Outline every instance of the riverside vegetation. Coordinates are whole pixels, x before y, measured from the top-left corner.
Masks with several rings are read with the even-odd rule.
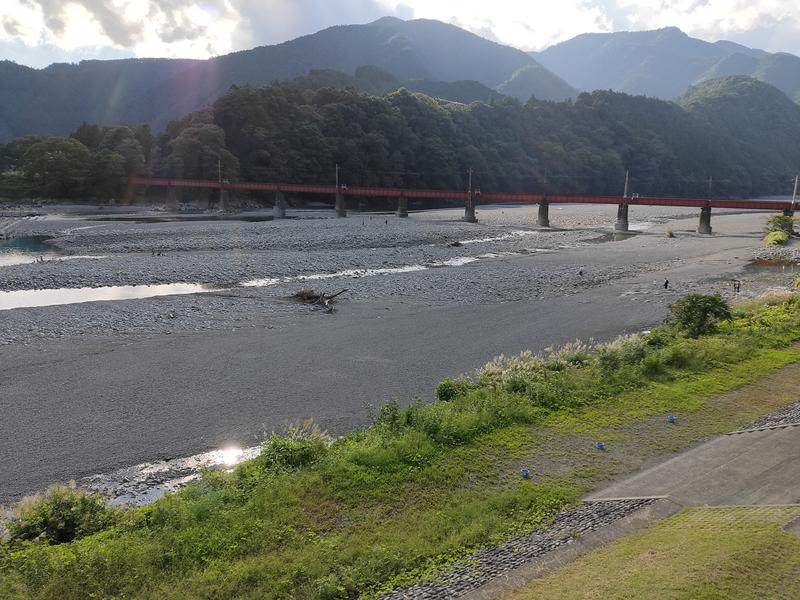
[[[768,219],[764,241],[764,246],[777,246],[787,244],[791,236],[794,232],[794,218],[787,216],[776,215]]]
[[[227,472],[206,472],[201,481],[144,508],[107,510],[93,497],[60,487],[18,504],[0,548],[0,589],[11,598],[135,597],[140,598],[359,598],[422,578],[478,548],[545,524],[556,511],[577,502],[583,492],[609,476],[636,467],[631,459],[642,460],[740,426],[775,408],[775,398],[736,406],[716,405],[720,393],[742,386],[800,358],[793,345],[800,337],[800,295],[785,293],[730,309],[717,297],[691,296],[673,305],[666,326],[599,345],[575,343],[542,355],[524,354],[492,361],[470,378],[445,380],[437,388],[437,402],[403,407],[392,401],[374,412],[372,425],[334,440],[309,424],[266,439],[260,456]],[[667,413],[686,421],[678,428],[664,424]],[[531,466],[532,479],[521,479],[519,467]],[[595,451],[593,440],[606,440],[607,452]]]

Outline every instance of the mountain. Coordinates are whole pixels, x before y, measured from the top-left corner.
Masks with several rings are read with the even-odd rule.
[[[679,102],[684,109],[702,120],[719,135],[719,144],[739,149],[744,164],[764,164],[759,175],[763,181],[772,181],[777,189],[782,185],[788,190],[791,169],[795,170],[800,163],[800,148],[796,142],[800,137],[800,107],[773,86],[752,78],[737,76],[707,81],[691,87]]]
[[[543,65],[581,90],[607,89],[668,99],[676,99],[683,95],[690,86],[706,80],[737,75],[752,77],[778,88],[795,101],[800,101],[800,58],[786,53],[772,54],[727,41],[711,43],[691,37],[674,27],[651,31],[625,32],[602,34],[584,34],[532,55]]]
[[[454,82],[471,80],[493,89],[507,83],[521,69],[530,68],[523,80],[514,85],[514,93],[524,101],[533,95],[544,100],[562,100],[577,95],[576,90],[538,64],[534,58],[521,51],[492,42],[454,26],[431,20],[405,21],[389,17],[364,25],[335,26],[282,44],[261,47],[204,60],[137,59],[102,61],[84,61],[78,64],[55,64],[39,71],[6,61],[0,63],[0,140],[30,134],[62,134],[74,129],[83,121],[107,125],[126,123],[146,123],[159,131],[171,120],[212,102],[233,85],[262,84],[291,79],[308,73],[313,69],[333,70],[352,75],[362,65],[375,65],[400,81]]]
[[[427,80],[415,80],[401,81],[386,71],[373,65],[367,65],[357,68],[354,76],[339,71],[319,69],[312,70],[306,75],[289,80],[285,85],[300,90],[312,92],[324,88],[352,88],[372,95],[381,96],[402,88],[432,97],[468,104],[477,101],[486,102],[503,98],[502,94],[476,81],[467,80],[450,82]]]

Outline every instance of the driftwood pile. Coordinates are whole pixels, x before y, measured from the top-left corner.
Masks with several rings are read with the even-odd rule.
[[[337,297],[348,291],[347,288],[333,294],[327,294],[323,292],[318,293],[310,289],[303,289],[292,295],[292,298],[305,304],[323,307],[326,313],[331,313],[335,310],[334,302]]]

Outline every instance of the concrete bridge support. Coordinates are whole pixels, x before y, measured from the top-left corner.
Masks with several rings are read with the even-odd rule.
[[[179,206],[176,189],[175,187],[170,185],[167,192],[167,204],[170,210],[178,210]]]
[[[404,196],[400,196],[398,199],[398,207],[396,215],[400,218],[406,218],[409,216],[408,211],[408,199]]]
[[[337,191],[336,196],[335,202],[335,206],[336,216],[342,218],[347,217],[347,213],[345,203],[345,197],[341,192]]]
[[[286,212],[287,204],[284,193],[279,190],[275,192],[275,198],[273,212],[273,218],[277,220],[286,218]]]
[[[545,201],[539,202],[538,211],[537,225],[540,227],[550,228],[549,213],[549,202]]]
[[[627,204],[619,204],[618,209],[617,220],[614,227],[615,231],[622,231],[626,232],[629,231],[629,219],[628,221],[629,205]]]
[[[711,206],[706,206],[701,208],[701,212],[698,226],[697,231],[699,234],[708,235],[712,235],[711,218]]]
[[[466,201],[465,208],[465,214],[463,220],[470,223],[477,223],[475,200],[474,194],[470,193]]]

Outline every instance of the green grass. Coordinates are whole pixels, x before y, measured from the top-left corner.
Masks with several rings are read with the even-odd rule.
[[[794,383],[785,394],[722,395],[800,359],[790,346],[800,338],[800,301],[791,295],[739,309],[732,321],[720,324],[715,335],[689,339],[663,328],[645,336],[624,338],[594,349],[578,343],[540,357],[529,354],[491,362],[471,380],[459,380],[440,387],[442,401],[403,408],[392,402],[379,410],[372,426],[332,442],[311,427],[268,439],[261,456],[228,473],[207,473],[201,482],[150,506],[117,514],[110,528],[55,546],[47,539],[0,542],[0,587],[11,598],[358,598],[422,578],[473,550],[538,526],[602,478],[636,468],[642,461],[741,425],[793,399]],[[681,427],[665,426],[664,415],[679,414]],[[605,453],[595,452],[592,442],[601,438],[609,442]],[[532,481],[520,480],[519,466],[531,467]],[[34,527],[18,528],[35,535]]]
[[[738,507],[686,509],[677,515],[626,537],[577,560],[505,599],[514,600],[595,598],[644,600],[651,599],[720,600],[734,598],[738,600],[793,599],[800,597],[800,538],[783,530],[783,526],[800,516],[800,506],[782,507]]]

